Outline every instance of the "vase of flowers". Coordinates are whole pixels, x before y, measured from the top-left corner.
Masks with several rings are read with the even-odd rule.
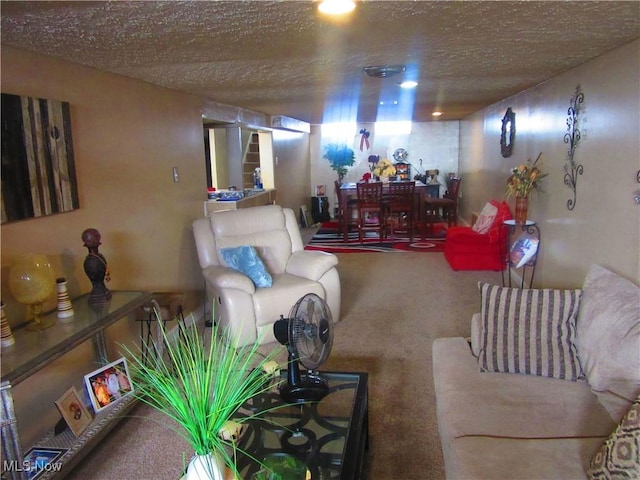
[[[528,213],[528,197],[517,196],[515,200],[515,211],[514,218],[517,224],[522,224],[526,223]]]
[[[535,161],[528,160],[526,164],[519,165],[511,170],[511,174],[508,179],[506,193],[508,197],[515,195],[516,199],[515,212],[515,221],[518,223],[525,223],[527,218],[529,196],[532,192],[541,188],[541,180],[548,175],[541,171],[542,162],[540,161],[542,153],[540,153]]]
[[[390,177],[396,175],[396,169],[394,165],[387,159],[380,159],[376,164],[373,170],[373,174],[381,179],[384,183],[388,183]]]
[[[232,347],[222,330],[214,324],[209,338],[202,338],[196,326],[185,327],[183,323],[179,323],[180,335],[171,335],[166,332],[159,312],[155,310],[158,328],[158,339],[150,345],[155,355],[150,355],[140,346],[135,351],[121,344],[128,359],[136,397],[142,402],[157,410],[177,423],[177,431],[190,444],[194,454],[188,466],[185,478],[203,480],[224,480],[226,466],[239,478],[234,458],[238,449],[235,443],[236,438],[230,438],[225,432],[231,420],[240,426],[255,415],[246,412],[242,415],[235,415],[249,399],[273,388],[278,369],[275,359],[283,347],[278,346],[265,356],[259,352],[260,338],[252,344],[237,348]]]

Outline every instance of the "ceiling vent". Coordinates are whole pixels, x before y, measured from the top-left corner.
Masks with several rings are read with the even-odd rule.
[[[367,75],[371,77],[378,78],[386,78],[394,76],[404,72],[406,68],[404,65],[380,65],[376,66],[369,66],[363,67],[363,72]]]

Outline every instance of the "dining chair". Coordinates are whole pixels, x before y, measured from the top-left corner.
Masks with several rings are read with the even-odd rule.
[[[410,241],[413,241],[414,219],[415,189],[415,181],[403,181],[399,182],[389,182],[388,191],[384,196],[385,210],[385,225],[390,231],[391,237],[395,236],[394,230],[405,230],[409,233]]]
[[[355,219],[354,213],[357,209],[358,202],[357,198],[350,197],[346,199],[346,211],[343,211],[342,195],[345,195],[341,190],[341,185],[338,180],[334,180],[335,191],[337,198],[338,212],[338,216],[339,222],[346,222],[348,227],[350,225],[357,226],[357,222]]]
[[[430,197],[425,198],[426,211],[432,231],[433,229],[434,219],[440,216],[440,210],[441,208],[443,217],[446,217],[449,228],[452,224],[457,225],[458,209],[458,200],[461,181],[461,178],[457,177],[448,178],[447,185],[447,189],[442,198]]]
[[[363,236],[366,231],[377,231],[380,239],[384,239],[384,211],[382,195],[382,182],[358,182],[356,185],[357,196],[358,220],[357,229],[358,227],[358,236],[360,243],[363,243]]]

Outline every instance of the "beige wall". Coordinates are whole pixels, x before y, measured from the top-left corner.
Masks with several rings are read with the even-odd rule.
[[[311,194],[309,168],[309,134],[274,130],[273,135],[273,146],[275,187],[277,191],[277,203],[293,209],[297,215],[300,206],[305,205],[310,209],[310,198]]]
[[[191,229],[192,220],[201,215],[206,192],[203,131],[200,101],[195,98],[137,81],[3,46],[2,51],[2,92],[66,101],[70,103],[73,140],[81,209],[72,212],[1,225],[2,298],[11,324],[25,317],[25,307],[14,302],[6,283],[8,268],[14,255],[31,251],[47,254],[57,275],[67,277],[71,297],[90,291],[91,285],[83,270],[83,262],[88,250],[82,245],[81,234],[88,227],[96,227],[102,234],[101,251],[108,260],[112,279],[108,286],[112,289],[143,289],[153,291],[195,291],[203,287]],[[60,418],[53,403],[71,384],[83,390],[82,375],[96,369],[89,341],[14,388],[13,392],[22,440],[26,447]],[[139,323],[123,321],[116,324],[106,334],[112,344],[139,336]],[[197,309],[203,298],[195,293],[189,296],[187,310]],[[179,169],[179,184],[172,181],[173,166]],[[55,295],[45,307],[55,308]]]
[[[48,255],[58,276],[67,277],[71,297],[90,291],[90,284],[83,270],[83,262],[87,253],[80,236],[85,228],[94,227],[102,233],[101,251],[108,260],[112,279],[108,286],[112,289],[145,289],[153,291],[192,290],[201,289],[202,282],[191,232],[191,221],[202,213],[202,202],[206,197],[203,131],[199,99],[141,82],[3,46],[2,57],[2,92],[70,102],[73,139],[81,209],[73,212],[2,225],[2,279],[6,278],[7,269],[14,254],[32,251]],[[7,305],[6,312],[10,320],[23,317],[25,308],[14,303],[3,280],[1,297]],[[175,165],[179,171],[179,183],[173,183],[172,169]]]
[[[493,105],[473,115],[461,123],[460,162],[464,193],[461,203],[461,214],[468,220],[472,211],[479,211],[488,199],[503,199],[505,183],[511,168],[542,152],[544,167],[549,175],[544,181],[544,191],[531,200],[529,218],[538,221],[542,237],[541,255],[536,273],[537,284],[543,286],[580,286],[590,265],[594,262],[612,269],[636,282],[640,282],[640,206],[633,202],[633,192],[640,188],[635,176],[640,169],[640,62],[640,40],[625,46],[562,74],[542,84]],[[575,161],[584,166],[584,174],[578,177],[576,206],[571,212],[567,207],[567,201],[574,195],[564,184],[564,168],[567,157],[567,146],[564,139],[570,97],[574,94],[577,84],[581,84],[585,97],[583,114],[581,118],[582,139],[575,153]],[[506,159],[501,156],[499,143],[501,120],[508,106],[516,112],[516,136],[513,155]]]

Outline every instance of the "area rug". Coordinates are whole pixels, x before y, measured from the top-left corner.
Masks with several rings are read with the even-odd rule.
[[[338,222],[330,221],[323,224],[306,246],[305,250],[316,250],[334,253],[390,252],[410,251],[415,252],[444,252],[446,229],[445,224],[439,223],[434,224],[433,232],[429,229],[423,240],[419,231],[414,233],[413,242],[404,231],[396,232],[393,238],[380,239],[376,232],[365,232],[362,245],[359,241],[356,229],[350,229],[347,242],[344,241]]]

